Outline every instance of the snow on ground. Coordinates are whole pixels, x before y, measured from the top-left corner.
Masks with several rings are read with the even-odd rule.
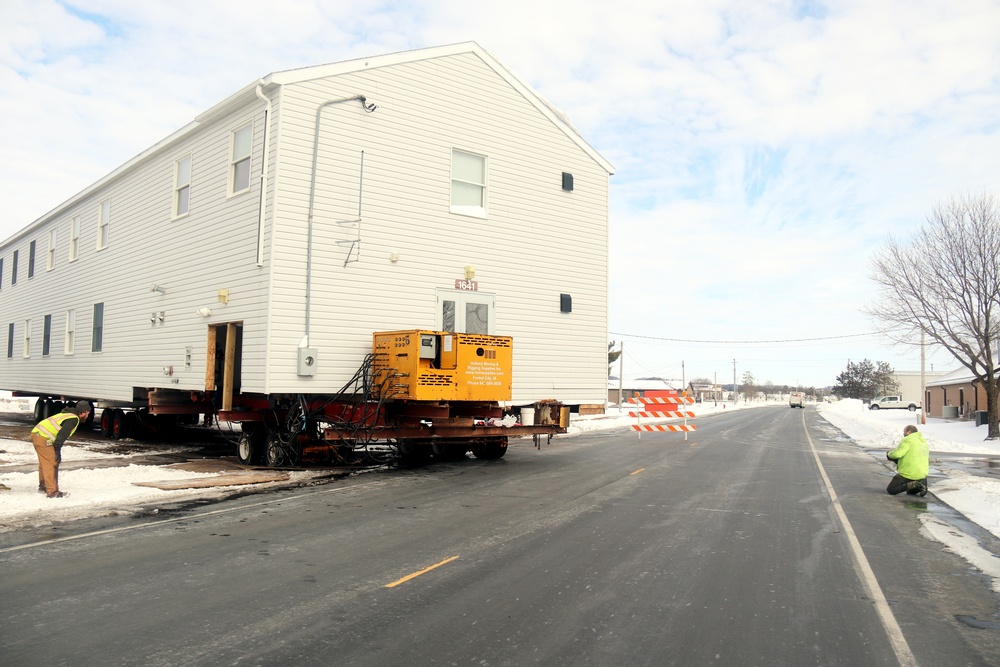
[[[198,473],[159,466],[129,464],[129,456],[101,451],[100,445],[88,444],[86,449],[70,446],[62,448],[64,464],[60,471],[60,488],[70,493],[68,498],[49,499],[37,492],[37,472],[7,472],[3,469],[37,462],[31,442],[0,439],[0,482],[11,489],[0,493],[0,530],[47,526],[72,519],[149,511],[149,507],[199,498],[223,497],[233,492],[233,486],[172,491],[136,486],[132,483],[212,476],[212,473]],[[1000,441],[985,442],[986,426],[976,427],[974,423],[929,419],[926,425],[918,425],[930,444],[932,464],[931,494],[1000,539],[1000,480],[975,475],[949,466],[945,454],[1000,456]],[[822,417],[849,436],[864,450],[877,450],[873,456],[883,462],[884,452],[895,447],[901,438],[903,425],[916,422],[918,416],[905,410],[870,411],[858,400],[846,400],[817,406]],[[1000,591],[1000,559],[929,512],[920,515],[924,532],[994,578],[994,589]],[[610,407],[605,415],[573,417],[567,435],[627,428],[637,420],[628,416],[629,408]],[[700,417],[723,412],[776,405],[772,403],[731,404],[700,403],[690,408]],[[314,472],[292,472],[293,483],[312,479]],[[30,410],[30,406],[4,404],[0,411]],[[122,465],[111,467],[96,467],[97,460],[103,466],[116,457]],[[646,424],[673,420],[643,419]],[[86,467],[87,461],[95,461],[95,467]],[[0,398],[2,404],[12,400]]]

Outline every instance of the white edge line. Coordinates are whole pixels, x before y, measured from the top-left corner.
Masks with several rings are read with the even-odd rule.
[[[843,530],[849,541],[860,579],[865,587],[886,632],[901,667],[917,667],[917,662],[892,612],[867,559],[826,472],[805,424],[805,412],[802,416],[803,428],[811,450]]]

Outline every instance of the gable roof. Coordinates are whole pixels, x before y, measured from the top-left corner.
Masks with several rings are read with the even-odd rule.
[[[516,90],[610,174],[614,173],[614,167],[585,141],[565,115],[518,78],[495,58],[474,41],[414,50],[277,72],[268,75],[259,82],[266,87],[270,84],[283,85],[366,70],[466,53],[474,54]]]
[[[381,67],[465,53],[473,53],[513,87],[611,175],[615,172],[613,166],[586,142],[565,116],[518,78],[475,42],[465,42],[456,44],[415,50],[270,73],[262,78],[249,84],[199,115],[191,122],[140,153],[100,179],[47,212],[14,234],[0,242],[0,246],[9,244],[28,233],[36,226],[88,196],[133,167],[157,154],[196,131],[200,126],[237,108],[256,98],[263,100],[262,92],[282,85]]]

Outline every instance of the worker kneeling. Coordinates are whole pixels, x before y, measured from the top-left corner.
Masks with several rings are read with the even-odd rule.
[[[890,482],[887,488],[888,494],[895,495],[905,491],[907,494],[925,496],[928,490],[927,483],[927,477],[929,470],[929,448],[923,436],[914,425],[906,425],[903,430],[904,437],[895,449],[887,453],[887,458],[897,463],[897,473]]]

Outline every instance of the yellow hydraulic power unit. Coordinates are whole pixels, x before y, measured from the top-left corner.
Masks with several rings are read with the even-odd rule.
[[[381,332],[373,333],[373,376],[376,393],[383,399],[434,401],[511,401],[512,338],[492,335],[411,330],[407,331]]]

